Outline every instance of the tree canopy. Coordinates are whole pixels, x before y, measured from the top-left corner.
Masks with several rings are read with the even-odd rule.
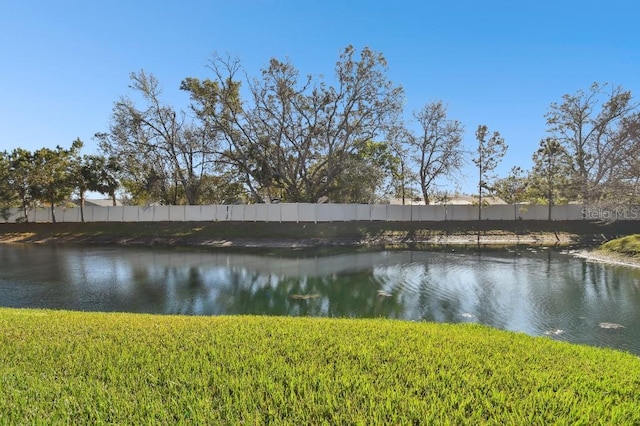
[[[216,133],[210,136],[221,141],[220,159],[236,169],[255,200],[262,201],[278,198],[293,202],[314,202],[324,197],[337,201],[346,201],[343,184],[349,172],[346,167],[359,159],[368,160],[357,151],[368,142],[379,138],[402,109],[403,90],[391,82],[386,75],[387,63],[382,55],[365,47],[359,54],[350,46],[344,50],[335,66],[335,83],[331,85],[319,77],[309,75],[303,78],[291,62],[272,59],[259,78],[239,80],[242,68],[238,60],[228,57],[214,56],[210,64],[213,79],[186,78],[180,86],[191,94],[194,110],[203,123],[203,127]],[[243,98],[240,89],[245,82],[248,95]]]
[[[633,101],[631,92],[619,86],[611,86],[607,84],[594,83],[586,91],[580,90],[573,95],[567,94],[563,96],[561,103],[552,103],[546,115],[548,132],[563,148],[567,153],[565,165],[570,174],[570,184],[576,192],[576,196],[584,203],[595,203],[618,197],[620,191],[626,191],[629,182],[625,179],[629,171],[626,157],[637,158],[640,154],[640,148],[632,130],[638,123],[638,104]]]
[[[427,204],[451,200],[452,184],[459,182],[463,165],[470,160],[478,168],[477,192],[479,207],[487,194],[497,194],[508,202],[535,202],[551,206],[568,202],[615,205],[640,203],[640,110],[629,89],[599,82],[553,102],[542,116],[546,121],[546,133],[532,157],[533,166],[529,171],[515,164],[509,175],[497,180],[496,170],[508,148],[502,135],[481,124],[476,129],[474,149],[465,149],[464,124],[448,115],[448,107],[440,100],[425,103],[422,109],[405,118],[403,87],[391,81],[385,55],[366,47],[360,50],[349,45],[340,52],[331,76],[303,75],[290,60],[271,58],[256,76],[250,76],[236,57],[214,54],[208,65],[208,77],[185,77],[178,85],[189,97],[189,103],[182,109],[165,101],[159,80],[145,69],[130,74],[130,92],[115,101],[107,130],[94,135],[101,151],[90,155],[80,155],[83,144],[78,138],[68,148],[42,148],[32,152],[20,148],[0,153],[0,209],[19,207],[26,221],[30,209],[47,204],[55,221],[55,207],[77,197],[82,207],[86,192],[96,192],[132,204],[221,204],[255,202],[320,202],[367,203],[422,199]]]

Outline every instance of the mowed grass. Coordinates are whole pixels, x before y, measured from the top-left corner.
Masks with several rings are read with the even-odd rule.
[[[436,424],[640,424],[640,358],[627,353],[557,342],[470,324],[452,325],[401,321],[268,317],[200,317],[89,313],[59,311],[0,309],[0,424],[60,423],[69,424],[127,423],[132,424]]]
[[[600,248],[603,250],[617,253],[634,257],[640,258],[640,234],[635,234],[615,239],[602,244]]]

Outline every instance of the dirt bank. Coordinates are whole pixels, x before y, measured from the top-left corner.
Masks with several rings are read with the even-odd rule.
[[[536,221],[448,221],[444,222],[354,222],[308,223],[220,222],[202,222],[74,223],[0,224],[0,242],[101,244],[167,246],[252,247],[302,247],[357,246],[383,247],[393,245],[445,244],[466,245],[476,244],[489,245],[532,245],[593,246],[607,240],[632,233],[637,227],[637,223],[619,222],[608,224],[584,221],[560,221],[556,222]]]
[[[583,258],[589,261],[603,263],[612,264],[631,267],[640,268],[640,259],[613,252],[595,249],[590,250],[580,250],[569,252],[577,257]]]

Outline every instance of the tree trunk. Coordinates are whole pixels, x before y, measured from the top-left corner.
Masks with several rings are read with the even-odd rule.
[[[81,222],[84,223],[85,223],[84,212],[85,199],[83,191],[80,191],[80,206]]]
[[[55,211],[55,205],[52,201],[51,203],[51,207],[52,221],[55,225],[56,222]]]
[[[23,202],[22,206],[23,210],[24,218],[25,218],[25,222],[27,223],[29,222],[28,213],[28,207],[26,202]]]
[[[551,186],[551,184],[549,184],[548,200],[548,221],[551,221],[552,216],[553,196],[553,189]]]
[[[478,190],[479,188],[478,197],[478,221],[481,221],[482,196],[482,192],[483,184],[482,180],[483,176],[483,159],[481,147],[479,149],[479,157],[478,165],[479,173],[479,177]],[[479,242],[479,232],[478,234],[478,244]]]

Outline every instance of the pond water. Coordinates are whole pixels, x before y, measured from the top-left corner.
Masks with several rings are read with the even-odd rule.
[[[468,251],[411,251],[347,252],[329,255],[310,252],[242,252],[178,250],[111,247],[78,247],[47,245],[0,245],[0,306],[78,310],[197,315],[231,315],[246,314],[335,317],[386,317],[406,320],[446,322],[476,322],[503,329],[578,343],[616,348],[640,355],[640,269],[593,263],[553,250],[484,250],[478,254]]]

